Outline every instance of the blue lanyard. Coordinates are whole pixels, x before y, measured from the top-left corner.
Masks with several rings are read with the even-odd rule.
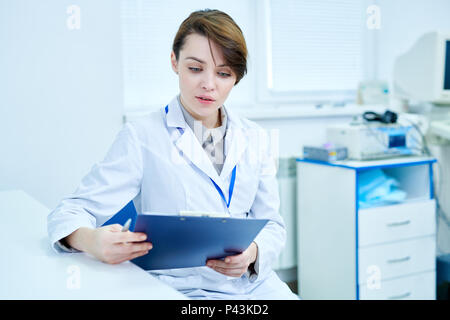
[[[235,167],[233,169],[230,183],[229,190],[229,195],[228,202],[227,202],[223,193],[219,186],[215,183],[213,179],[210,178],[220,195],[224,202],[226,203],[228,209],[230,204],[234,188],[236,173],[236,164]]]
[[[216,189],[228,208],[229,208],[230,203],[231,201],[235,183],[236,173],[236,164],[233,169],[230,184],[229,189],[229,193],[228,202],[227,202],[223,193],[221,189],[215,182],[212,178],[210,178]],[[184,131],[181,127],[177,127],[181,135],[185,132]],[[167,115],[168,111],[168,104],[165,108],[165,112]]]

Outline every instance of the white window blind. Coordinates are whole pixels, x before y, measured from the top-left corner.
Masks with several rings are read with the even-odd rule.
[[[178,27],[183,20],[179,13],[173,8],[177,6],[174,1],[165,1],[164,7],[155,1],[123,0],[121,4],[122,36],[123,60],[124,100],[126,108],[139,108],[150,104],[166,103],[176,93],[177,86],[176,77],[173,73],[170,66],[170,54],[172,42]]]
[[[267,86],[269,90],[275,93],[295,93],[330,92],[356,90],[358,82],[362,77],[362,58],[363,32],[365,24],[365,9],[363,5],[366,1],[356,0],[343,0],[339,1],[329,0],[278,0],[269,2],[269,53]]]
[[[126,110],[158,108],[168,103],[179,91],[178,78],[172,70],[170,62],[170,54],[174,37],[181,23],[194,11],[208,8],[221,10],[229,14],[238,24],[246,36],[252,24],[250,12],[251,0],[230,0],[226,2],[219,0],[192,0],[188,1],[170,0],[121,0],[121,15],[123,59],[124,102]],[[239,83],[236,91],[239,97],[248,96],[248,85]]]

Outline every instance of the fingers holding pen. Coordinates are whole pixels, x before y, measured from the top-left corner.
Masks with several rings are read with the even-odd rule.
[[[116,235],[114,241],[116,243],[136,242],[141,242],[146,240],[148,236],[144,233],[140,232],[136,232],[124,231],[126,232],[121,232]]]
[[[152,244],[149,242],[144,242],[147,238],[147,234],[140,232],[130,232],[129,229],[131,222],[129,218],[122,228],[120,233],[116,234],[116,241],[114,244],[120,248],[121,254],[126,257],[122,257],[121,262],[134,259],[140,256],[146,255],[152,248]]]
[[[102,253],[102,261],[113,264],[117,264],[126,261],[131,260],[137,257],[145,255],[152,249],[152,244],[149,242],[138,242],[140,243],[132,242],[128,242],[126,243],[115,243],[105,249]]]
[[[153,247],[152,243],[148,242],[128,242],[124,243],[119,243],[117,244],[121,249],[123,253],[133,253],[143,251],[148,251],[152,249]]]
[[[152,245],[150,242],[146,242],[147,238],[146,233],[139,232],[123,231],[121,225],[109,225],[111,226],[102,227],[95,229],[93,235],[93,242],[95,245],[91,251],[92,254],[102,261],[107,263],[114,264],[120,263],[147,254],[152,249]]]

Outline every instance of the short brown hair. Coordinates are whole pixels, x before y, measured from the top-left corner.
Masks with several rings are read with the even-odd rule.
[[[179,57],[179,53],[185,42],[185,38],[192,33],[196,33],[205,36],[210,40],[217,44],[221,48],[226,64],[229,65],[236,75],[236,80],[235,85],[240,81],[247,72],[247,49],[245,40],[242,31],[232,18],[227,14],[218,10],[206,9],[193,12],[181,24],[174,40],[172,48],[178,61]]]

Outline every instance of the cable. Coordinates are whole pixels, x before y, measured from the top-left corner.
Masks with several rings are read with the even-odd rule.
[[[389,110],[386,110],[384,114],[379,114],[375,112],[371,111],[364,112],[362,116],[366,121],[376,121],[387,124],[394,123],[398,122],[397,121],[398,117],[397,113],[393,112]]]
[[[422,154],[424,154],[428,156],[432,156],[432,155],[429,149],[428,144],[426,140],[426,136],[425,136],[417,125],[416,123],[407,118],[402,118],[402,120],[406,120],[408,123],[412,125],[414,129],[418,132],[421,137],[421,143],[423,151]],[[413,139],[415,139],[414,137]],[[417,143],[417,140],[416,141]]]

